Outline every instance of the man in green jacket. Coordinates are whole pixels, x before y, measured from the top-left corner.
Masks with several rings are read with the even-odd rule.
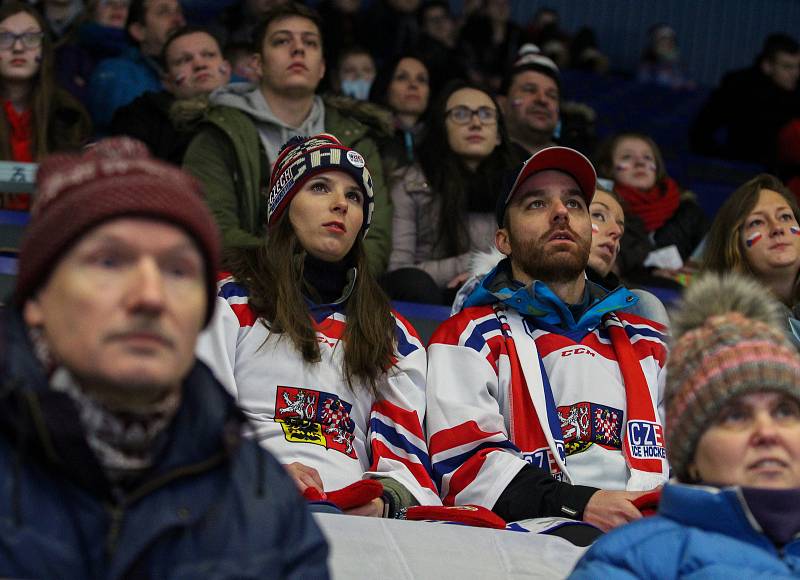
[[[295,135],[312,135],[324,132],[332,133],[346,146],[356,149],[365,159],[373,179],[375,195],[375,210],[369,234],[365,241],[371,269],[377,276],[385,270],[391,248],[391,211],[378,150],[371,136],[372,130],[389,131],[383,120],[369,109],[350,101],[324,100],[314,93],[325,72],[319,15],[309,7],[292,3],[271,9],[254,32],[256,58],[261,71],[260,84],[236,83],[218,90],[211,96],[212,106],[207,112],[203,127],[190,145],[184,158],[184,167],[204,183],[208,202],[221,230],[225,247],[253,246],[262,243],[266,218],[267,194],[271,163],[276,159],[282,145]]]

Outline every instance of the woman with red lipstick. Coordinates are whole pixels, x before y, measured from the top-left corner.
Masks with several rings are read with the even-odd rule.
[[[390,309],[389,302],[368,270],[363,243],[373,211],[372,179],[362,156],[325,133],[308,138],[296,137],[286,144],[273,165],[268,203],[267,242],[261,248],[233,250],[226,262],[232,273],[221,278],[215,318],[198,345],[198,354],[236,398],[253,425],[254,436],[285,465],[301,491],[309,498],[331,500],[349,514],[395,517],[412,504],[441,505],[428,471],[429,462],[422,424],[425,412],[426,350],[413,328]]]
[[[796,578],[800,567],[800,357],[780,330],[780,313],[771,299],[765,299],[759,285],[743,277],[707,275],[695,282],[687,291],[683,306],[673,318],[673,337],[666,388],[666,448],[673,476],[661,493],[657,514],[616,529],[592,545],[569,578]]]
[[[628,229],[634,231],[623,240],[619,260],[620,272],[625,279],[638,280],[649,278],[647,268],[653,269],[655,273],[669,278],[686,263],[702,240],[708,228],[707,219],[691,193],[681,189],[677,182],[667,175],[662,155],[656,143],[648,136],[636,133],[622,133],[608,140],[599,148],[595,163],[599,176],[614,181],[614,187],[626,204],[626,210],[632,219]]]
[[[35,162],[48,153],[59,150],[78,148],[86,142],[91,134],[91,127],[88,115],[78,102],[53,82],[53,50],[42,19],[35,9],[26,3],[10,2],[0,6],[0,90],[3,112],[0,116],[0,159],[22,162]],[[27,194],[2,194],[2,209],[28,210],[30,201]]]
[[[794,197],[778,178],[768,174],[760,174],[739,187],[720,208],[710,229],[704,254],[703,269],[721,273],[733,271],[748,275],[756,279],[782,304],[785,316],[788,322],[787,333],[800,349],[800,285],[797,280],[800,269],[800,210]]]
[[[503,172],[512,168],[521,159],[515,159],[510,147],[505,125],[497,103],[489,94],[475,86],[457,81],[445,87],[431,108],[426,134],[418,149],[418,162],[404,170],[391,189],[393,206],[393,243],[388,272],[383,283],[393,298],[418,302],[450,304],[457,289],[469,276],[470,251],[493,248],[496,226],[494,210]]]

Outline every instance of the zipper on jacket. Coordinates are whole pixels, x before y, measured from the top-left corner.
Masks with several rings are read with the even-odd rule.
[[[110,561],[113,557],[116,550],[122,526],[122,522],[125,514],[125,509],[123,504],[116,504],[108,506],[108,510],[110,515],[110,523],[108,532],[106,538],[106,543],[105,547],[107,559]]]

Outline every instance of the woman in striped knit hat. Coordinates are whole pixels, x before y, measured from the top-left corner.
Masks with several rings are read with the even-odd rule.
[[[441,504],[428,470],[429,462],[422,424],[425,412],[426,350],[412,326],[391,310],[388,300],[368,270],[363,244],[373,210],[372,179],[363,157],[331,135],[322,134],[307,138],[295,137],[285,145],[273,166],[268,199],[267,238],[261,248],[236,250],[227,257],[228,273],[220,280],[215,319],[199,345],[199,357],[210,365],[220,380],[232,391],[253,425],[254,436],[283,463],[308,499],[331,502],[348,514],[395,517],[410,505]]]

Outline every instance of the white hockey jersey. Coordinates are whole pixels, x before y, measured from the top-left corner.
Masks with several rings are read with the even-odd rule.
[[[501,309],[502,316],[490,305],[467,308],[443,323],[434,334],[428,347],[428,406],[427,425],[434,477],[440,488],[445,505],[478,504],[491,509],[504,490],[526,462],[550,472],[554,456],[546,446],[542,449],[520,449],[521,433],[530,426],[511,423],[515,412],[512,385],[524,392],[527,388],[525,378],[519,371],[520,365],[539,365],[549,379],[558,416],[553,429],[562,432],[570,483],[612,490],[637,490],[650,489],[666,481],[666,474],[648,474],[643,478],[633,478],[621,449],[628,418],[625,385],[606,330],[596,323],[591,330],[561,331],[555,326],[544,323],[519,337],[510,333],[505,317],[521,320],[521,315],[512,309]],[[635,315],[618,314],[643,372],[652,401],[661,406],[667,349],[664,327]],[[521,340],[535,340],[539,360],[520,360]]]
[[[346,315],[334,307],[315,313],[314,322],[320,347],[321,362],[307,363],[288,339],[270,332],[262,319],[257,319],[249,305],[246,289],[230,276],[220,281],[216,312],[210,326],[200,337],[197,353],[235,397],[253,425],[256,439],[284,464],[299,462],[318,469],[326,491],[340,489],[362,478],[389,477],[403,484],[421,505],[441,505],[430,475],[430,463],[422,427],[425,409],[426,351],[414,329],[398,315],[394,314],[397,343],[394,366],[378,380],[383,399],[377,400],[364,388],[350,389],[342,372],[344,350],[341,341],[346,325]]]

